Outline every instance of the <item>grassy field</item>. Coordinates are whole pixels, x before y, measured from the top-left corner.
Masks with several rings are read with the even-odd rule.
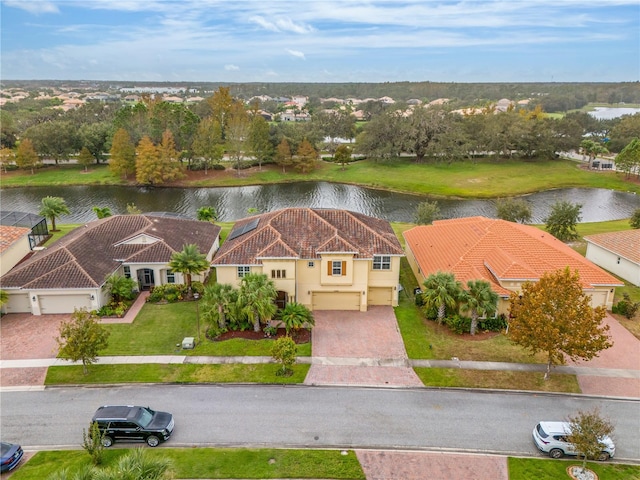
[[[508,457],[509,480],[529,480],[533,479],[544,480],[566,479],[570,478],[567,473],[566,469],[571,465],[582,465],[574,460],[556,460],[524,458]],[[600,480],[640,480],[640,466],[619,464],[587,462],[587,467],[596,473]]]

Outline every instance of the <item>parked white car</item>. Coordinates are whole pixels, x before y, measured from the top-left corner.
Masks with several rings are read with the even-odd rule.
[[[535,426],[532,433],[534,442],[539,450],[545,453],[548,453],[551,458],[560,458],[566,455],[576,456],[578,453],[572,444],[568,442],[566,438],[571,432],[571,427],[569,422],[552,421],[542,421]],[[615,456],[615,445],[611,439],[607,436],[600,439],[602,449],[600,454],[597,458],[598,461],[605,461]]]

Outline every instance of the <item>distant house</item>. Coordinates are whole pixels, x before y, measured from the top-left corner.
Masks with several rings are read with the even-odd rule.
[[[286,122],[291,122],[310,121],[311,117],[308,113],[304,112],[297,112],[292,110],[288,110],[280,114],[281,121]]]
[[[181,251],[186,244],[195,244],[210,261],[219,246],[220,227],[213,224],[160,213],[140,215],[118,215],[91,222],[74,230],[46,249],[37,252],[2,276],[0,283],[10,299],[2,308],[5,313],[29,312],[35,315],[48,314],[71,313],[77,308],[98,309],[110,301],[110,296],[105,287],[106,278],[114,273],[137,280],[138,289],[142,290],[169,283],[183,283],[182,274],[172,271],[167,267],[173,253]],[[200,276],[193,276],[193,280],[203,280],[208,272]]]
[[[13,211],[0,211],[0,225],[6,226],[23,227],[29,228],[30,232],[28,235],[30,249],[33,249],[49,239],[50,235],[48,229],[47,221],[45,217],[27,212]]]
[[[275,284],[278,291],[278,305],[282,308],[286,303],[296,301],[313,310],[347,310],[366,311],[369,305],[398,306],[400,259],[405,254],[388,221],[361,214],[337,209],[288,208],[251,217],[238,221],[214,258],[212,265],[216,270],[217,282],[238,286],[244,276],[251,273],[266,274]]]
[[[640,286],[640,229],[634,229],[630,230],[591,235],[584,238],[587,244],[586,258],[597,265],[637,286]]]
[[[0,225],[0,278],[28,255],[32,252],[29,243],[29,235],[31,232],[31,228]]]
[[[436,221],[431,225],[418,226],[404,232],[407,258],[420,286],[429,275],[439,272],[451,272],[464,286],[470,280],[485,280],[489,282],[493,291],[499,295],[498,313],[508,313],[509,304],[508,300],[511,293],[520,291],[522,284],[527,281],[536,282],[546,273],[569,267],[573,271],[578,270],[585,294],[591,295],[591,305],[611,308],[616,287],[623,286],[621,282],[548,233],[537,228],[507,221],[482,217],[470,217]]]

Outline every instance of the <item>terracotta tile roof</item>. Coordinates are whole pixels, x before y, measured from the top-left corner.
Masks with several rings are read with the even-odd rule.
[[[233,230],[216,255],[211,265],[252,265],[261,264],[261,258],[286,258],[315,259],[325,252],[336,252],[353,253],[356,258],[371,258],[375,255],[404,255],[403,250],[388,221],[349,211],[332,209],[289,208],[242,219],[235,224]],[[246,232],[234,238],[234,233],[246,228]]]
[[[550,234],[535,227],[484,217],[469,217],[457,219],[436,221],[431,226],[418,226],[404,232],[407,248],[410,248],[423,274],[427,276],[438,271],[452,272],[464,285],[469,280],[484,279],[490,282],[495,293],[508,295],[509,291],[499,285],[498,279],[505,281],[514,281],[537,280],[545,273],[567,267],[578,271],[584,286],[588,288],[598,285],[623,285],[620,281],[592,263]]]
[[[31,229],[23,227],[8,226],[0,225],[0,253],[4,252],[5,250],[9,248],[17,241],[30,233]]]
[[[584,237],[586,241],[599,246],[631,261],[640,265],[640,229],[633,229],[631,230],[614,232],[591,235]]]
[[[185,244],[197,244],[201,253],[208,253],[218,237],[221,228],[210,223],[171,217],[158,217],[150,215],[118,215],[95,221],[74,230],[47,249],[40,251],[2,277],[2,288],[94,288],[102,285],[106,277],[114,272],[123,263],[168,263],[172,254],[181,250]],[[141,236],[152,237],[158,240],[153,243],[123,243]]]

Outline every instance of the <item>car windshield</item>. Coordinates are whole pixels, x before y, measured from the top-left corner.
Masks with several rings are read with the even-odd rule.
[[[548,435],[544,430],[540,424],[538,424],[537,427],[537,431],[541,438],[547,438],[548,436]]]
[[[1,443],[1,451],[2,455],[5,455],[7,453],[8,453],[12,446],[11,444],[6,443],[2,442],[4,443]]]
[[[140,408],[139,413],[136,418],[137,422],[141,427],[146,428],[151,422],[153,418],[153,413],[154,412],[149,409],[145,408]]]

